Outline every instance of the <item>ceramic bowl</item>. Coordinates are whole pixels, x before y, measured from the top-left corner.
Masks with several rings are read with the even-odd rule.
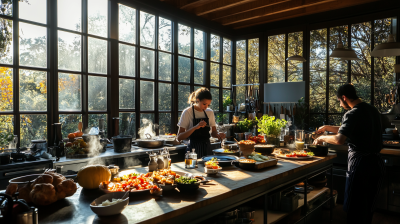
[[[190,184],[181,184],[177,183],[177,188],[178,188],[180,192],[192,192],[197,190],[198,188],[199,190],[200,182],[196,182],[198,183]]]
[[[161,187],[163,191],[170,191],[175,189],[176,188],[176,184],[170,185],[164,185],[160,184],[159,187]]]
[[[255,146],[255,152],[258,152],[265,155],[265,154],[269,155],[273,153],[275,148],[275,145],[267,144],[258,144],[256,145]]]
[[[124,196],[126,192],[116,192],[112,193],[106,194],[94,200],[90,205],[90,207],[93,212],[99,216],[107,216],[119,214],[124,210],[129,203],[129,194],[128,194],[123,198],[122,198]],[[107,206],[95,206],[107,200],[112,201],[113,197],[115,199],[119,199],[121,198],[124,200],[123,201],[119,203],[113,205]]]

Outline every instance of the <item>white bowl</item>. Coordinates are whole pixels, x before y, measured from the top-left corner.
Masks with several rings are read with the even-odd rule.
[[[124,210],[129,203],[129,193],[123,198],[121,197],[123,197],[126,192],[116,192],[112,193],[106,194],[94,200],[90,205],[91,210],[99,216],[107,216],[119,214]],[[107,200],[112,201],[113,198],[118,199],[122,198],[123,200],[122,202],[113,205],[107,206],[95,206],[102,203]]]

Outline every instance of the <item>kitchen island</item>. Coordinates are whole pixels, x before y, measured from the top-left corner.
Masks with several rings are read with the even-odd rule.
[[[332,168],[332,159],[336,157],[335,153],[324,157],[315,157],[311,160],[294,160],[280,159],[277,166],[254,171],[247,171],[234,167],[228,167],[223,169],[221,174],[207,177],[214,184],[201,185],[200,189],[193,194],[181,193],[176,191],[166,192],[160,197],[154,197],[148,193],[142,193],[130,198],[129,206],[119,215],[107,217],[99,217],[92,212],[89,205],[93,200],[103,194],[100,190],[87,190],[79,188],[73,196],[67,198],[56,202],[49,206],[39,207],[39,222],[42,223],[198,223],[246,202],[261,196],[265,196],[272,192],[285,186],[292,185]],[[184,169],[184,163],[172,163],[172,170],[179,171],[189,172],[195,175],[204,175],[204,169],[201,163],[197,169]],[[146,167],[139,167],[129,171],[135,172],[146,173]],[[264,223],[267,223],[268,215],[264,215]]]

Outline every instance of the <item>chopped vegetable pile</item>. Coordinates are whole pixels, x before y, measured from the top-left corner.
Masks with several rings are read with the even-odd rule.
[[[192,178],[184,176],[180,176],[182,177],[175,179],[175,182],[181,184],[194,184],[198,182],[199,181],[195,178]]]

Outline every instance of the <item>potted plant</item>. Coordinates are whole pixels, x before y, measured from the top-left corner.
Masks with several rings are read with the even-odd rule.
[[[222,125],[224,121],[227,117],[227,114],[219,113],[218,112],[216,120],[217,124]]]
[[[236,133],[235,133],[237,140],[244,140],[244,132],[247,132],[253,128],[253,126],[257,124],[255,120],[248,120],[247,118],[242,121],[239,121],[237,124]]]
[[[227,111],[231,111],[233,110],[233,106],[231,110],[232,103],[232,99],[231,101],[230,96],[228,96],[224,99],[223,104],[223,108],[226,108]]]
[[[268,143],[276,145],[279,145],[279,140],[278,136],[280,135],[282,128],[286,127],[287,121],[283,119],[277,119],[273,116],[263,115],[258,122],[258,130],[259,132],[264,134],[266,136],[264,136]]]
[[[0,135],[0,149],[4,149],[8,148],[9,144],[9,142],[11,142],[14,138],[14,137],[13,133],[9,132],[1,132]]]

